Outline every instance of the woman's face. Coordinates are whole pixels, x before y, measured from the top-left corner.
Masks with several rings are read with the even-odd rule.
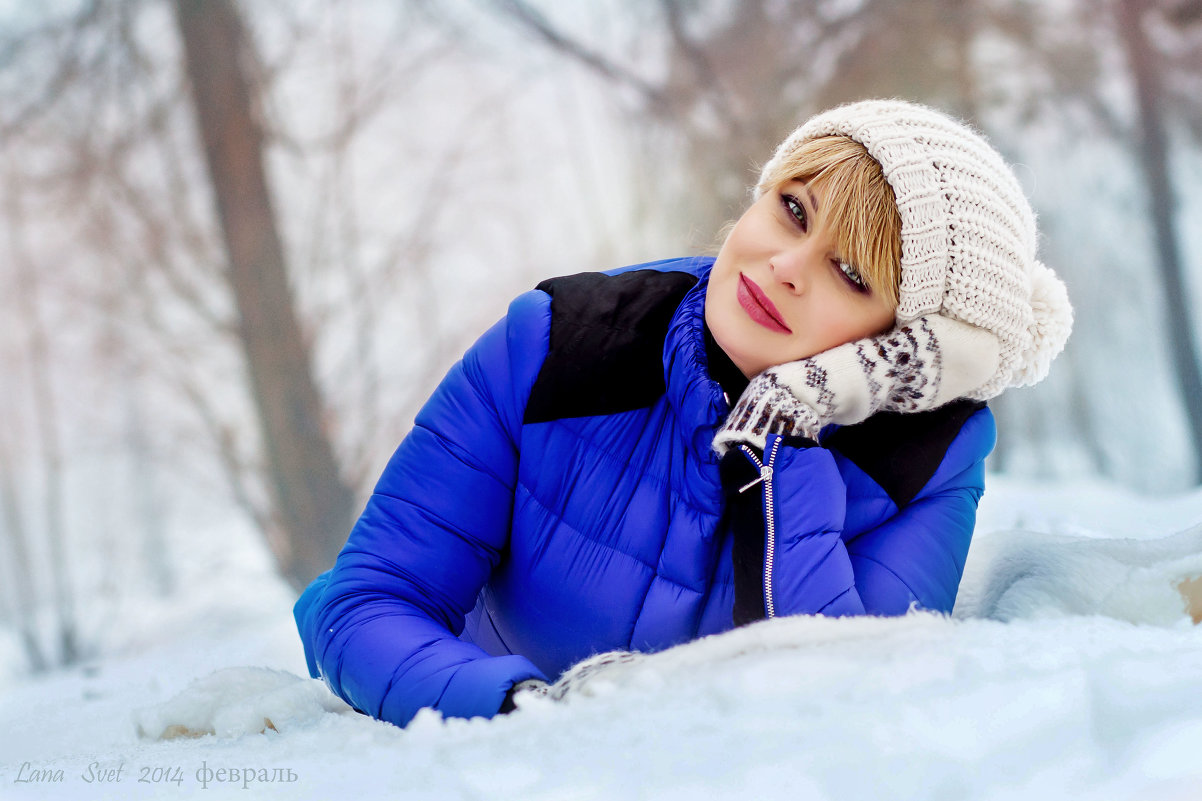
[[[791,180],[758,198],[739,219],[722,247],[710,275],[705,302],[706,321],[717,343],[748,378],[771,366],[808,357],[841,344],[882,333],[893,325],[895,306],[860,283],[855,268],[843,262],[835,247],[833,232],[822,214],[822,187]]]

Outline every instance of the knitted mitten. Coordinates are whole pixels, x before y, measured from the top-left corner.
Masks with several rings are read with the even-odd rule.
[[[555,700],[562,700],[567,694],[590,696],[595,695],[596,681],[600,676],[612,681],[625,673],[627,668],[643,660],[644,654],[625,651],[610,651],[593,656],[582,661],[569,668],[555,683],[548,688],[548,695]]]
[[[879,335],[835,347],[808,358],[772,367],[757,375],[745,390],[715,438],[713,447],[720,455],[737,442],[747,442],[763,450],[767,433],[816,439],[820,430],[830,422],[842,425],[857,424],[878,411],[916,412],[934,408],[976,390],[995,373],[998,361],[998,339],[993,333],[947,317],[932,314]]]
[[[521,696],[541,695],[560,702],[568,695],[592,696],[596,694],[596,679],[603,676],[611,682],[625,673],[627,668],[645,658],[640,653],[623,651],[610,651],[592,656],[572,666],[552,685],[537,679],[531,679],[515,684],[508,692],[499,712],[508,713],[516,708],[515,698]]]

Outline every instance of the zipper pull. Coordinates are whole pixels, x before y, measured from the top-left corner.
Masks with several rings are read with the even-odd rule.
[[[760,467],[760,472],[759,477],[746,484],[737,491],[742,493],[756,485],[771,478],[773,473],[773,469],[769,464],[765,464]]]

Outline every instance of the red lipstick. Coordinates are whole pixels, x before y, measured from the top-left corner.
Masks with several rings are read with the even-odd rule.
[[[771,330],[782,333],[792,333],[791,329],[785,324],[779,311],[758,285],[753,281],[740,272],[737,297],[741,306],[754,321]]]

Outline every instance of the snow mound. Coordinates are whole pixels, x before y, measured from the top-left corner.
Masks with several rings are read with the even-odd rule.
[[[647,702],[680,692],[682,687],[720,685],[719,695],[733,697],[747,691],[756,696],[771,695],[796,680],[799,667],[830,649],[854,659],[867,657],[888,640],[903,644],[910,638],[934,637],[958,624],[945,615],[927,610],[914,610],[902,617],[858,617],[791,616],[762,620],[728,631],[703,637],[658,652],[623,654],[631,658],[602,665],[613,653],[601,654],[577,664],[568,674],[585,673],[584,681],[574,684],[559,701],[536,693],[516,695],[515,705],[526,714],[556,719],[562,706]],[[443,723],[437,713],[424,709],[414,723],[427,712],[429,719],[420,724]]]
[[[974,541],[954,612],[956,618],[987,618],[1005,621],[1073,615],[1100,615],[1138,624],[1173,626],[1188,620],[1186,602],[1177,586],[1182,582],[1202,575],[1202,525],[1157,540],[1107,539],[1015,530],[993,532]]]
[[[211,735],[222,737],[237,737],[250,733],[262,733],[267,730],[284,731],[297,725],[311,722],[326,714],[352,712],[351,708],[331,693],[321,681],[302,678],[286,671],[255,667],[234,667],[220,670],[192,682],[187,688],[167,702],[134,711],[134,721],[139,738],[163,740]]]

